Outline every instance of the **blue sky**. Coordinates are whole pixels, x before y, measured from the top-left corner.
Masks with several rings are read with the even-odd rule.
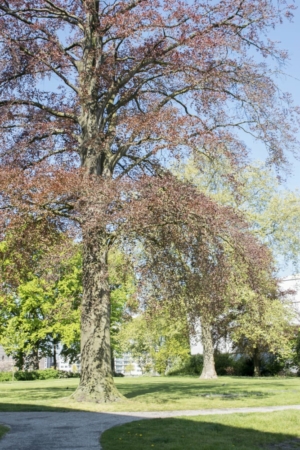
[[[277,82],[281,89],[292,94],[295,104],[300,107],[300,7],[294,12],[294,18],[292,23],[285,21],[282,25],[277,27],[270,35],[271,39],[276,41],[280,41],[280,47],[284,49],[288,50],[290,58],[284,69],[288,76],[282,76]],[[289,189],[300,189],[300,144],[299,147],[299,159],[298,161],[290,155],[292,173],[286,175],[286,180],[283,184]],[[297,136],[300,142],[300,130]]]
[[[294,18],[292,22],[285,20],[283,24],[276,27],[274,31],[270,32],[269,36],[272,40],[277,41],[280,48],[287,50],[289,54],[289,58],[283,70],[287,75],[277,79],[277,83],[282,90],[291,93],[296,105],[300,106],[300,6],[294,13]],[[290,173],[283,173],[283,187],[293,190],[300,189],[300,144],[299,145],[299,160],[295,159],[292,155],[288,155],[291,163]],[[264,159],[265,153],[262,144],[253,141],[243,136],[246,143],[251,149],[251,155],[254,160],[260,159]],[[48,80],[45,80],[41,82],[44,90],[53,89],[54,83]],[[298,138],[300,142],[300,131],[299,129]]]

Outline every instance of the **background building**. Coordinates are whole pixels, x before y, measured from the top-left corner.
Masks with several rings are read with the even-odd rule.
[[[57,358],[57,370],[72,372],[80,372],[80,363],[72,363],[68,360],[65,360],[63,356],[60,354],[61,346],[58,346],[56,360]],[[2,346],[0,344],[0,372],[9,371],[13,369],[14,365],[14,361],[12,356],[7,356]],[[39,364],[39,369],[53,368],[54,364],[54,360],[53,357],[41,357]]]
[[[118,373],[129,376],[135,376],[142,375],[142,371],[138,364],[132,357],[129,353],[127,353],[122,355],[122,357],[116,358],[115,359],[115,372]]]
[[[7,356],[2,346],[0,346],[0,370],[1,372],[6,371],[10,371],[13,369],[14,365],[14,361],[12,357],[11,356]]]

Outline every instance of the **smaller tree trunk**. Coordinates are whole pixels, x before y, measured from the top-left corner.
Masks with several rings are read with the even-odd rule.
[[[39,347],[37,346],[33,349],[32,354],[32,366],[33,370],[39,370]]]
[[[15,365],[19,371],[21,371],[25,369],[25,354],[22,350],[18,350],[14,357],[13,355],[13,357],[15,362]]]
[[[56,371],[57,369],[57,347],[55,342],[53,345],[53,367]]]
[[[260,368],[260,363],[259,352],[258,348],[255,348],[254,351],[253,355],[254,369],[254,377],[259,377],[261,375]]]
[[[200,378],[203,379],[217,379],[217,374],[215,369],[214,352],[213,342],[210,322],[205,319],[205,317],[201,317],[201,330],[203,350],[203,369]]]

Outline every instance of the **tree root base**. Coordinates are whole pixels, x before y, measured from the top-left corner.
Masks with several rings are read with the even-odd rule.
[[[104,384],[94,386],[86,385],[79,385],[75,392],[72,394],[71,399],[77,402],[99,403],[100,404],[118,402],[125,400],[125,397],[119,393],[113,382],[114,381],[107,380],[108,382]]]
[[[216,373],[202,373],[200,377],[198,378],[203,379],[209,379],[209,380],[213,379],[217,379],[218,377]]]

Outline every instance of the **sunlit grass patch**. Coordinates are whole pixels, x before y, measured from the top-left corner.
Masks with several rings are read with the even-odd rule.
[[[262,378],[258,379],[237,377],[221,377],[216,380],[201,380],[196,377],[127,377],[114,379],[118,388],[125,397],[125,401],[106,405],[74,402],[70,397],[76,388],[79,381],[78,379],[54,379],[46,380],[6,382],[0,383],[0,411],[29,411],[58,410],[112,411],[116,412],[129,411],[151,411],[220,408],[229,408],[253,406],[270,406],[300,404],[300,378]]]

